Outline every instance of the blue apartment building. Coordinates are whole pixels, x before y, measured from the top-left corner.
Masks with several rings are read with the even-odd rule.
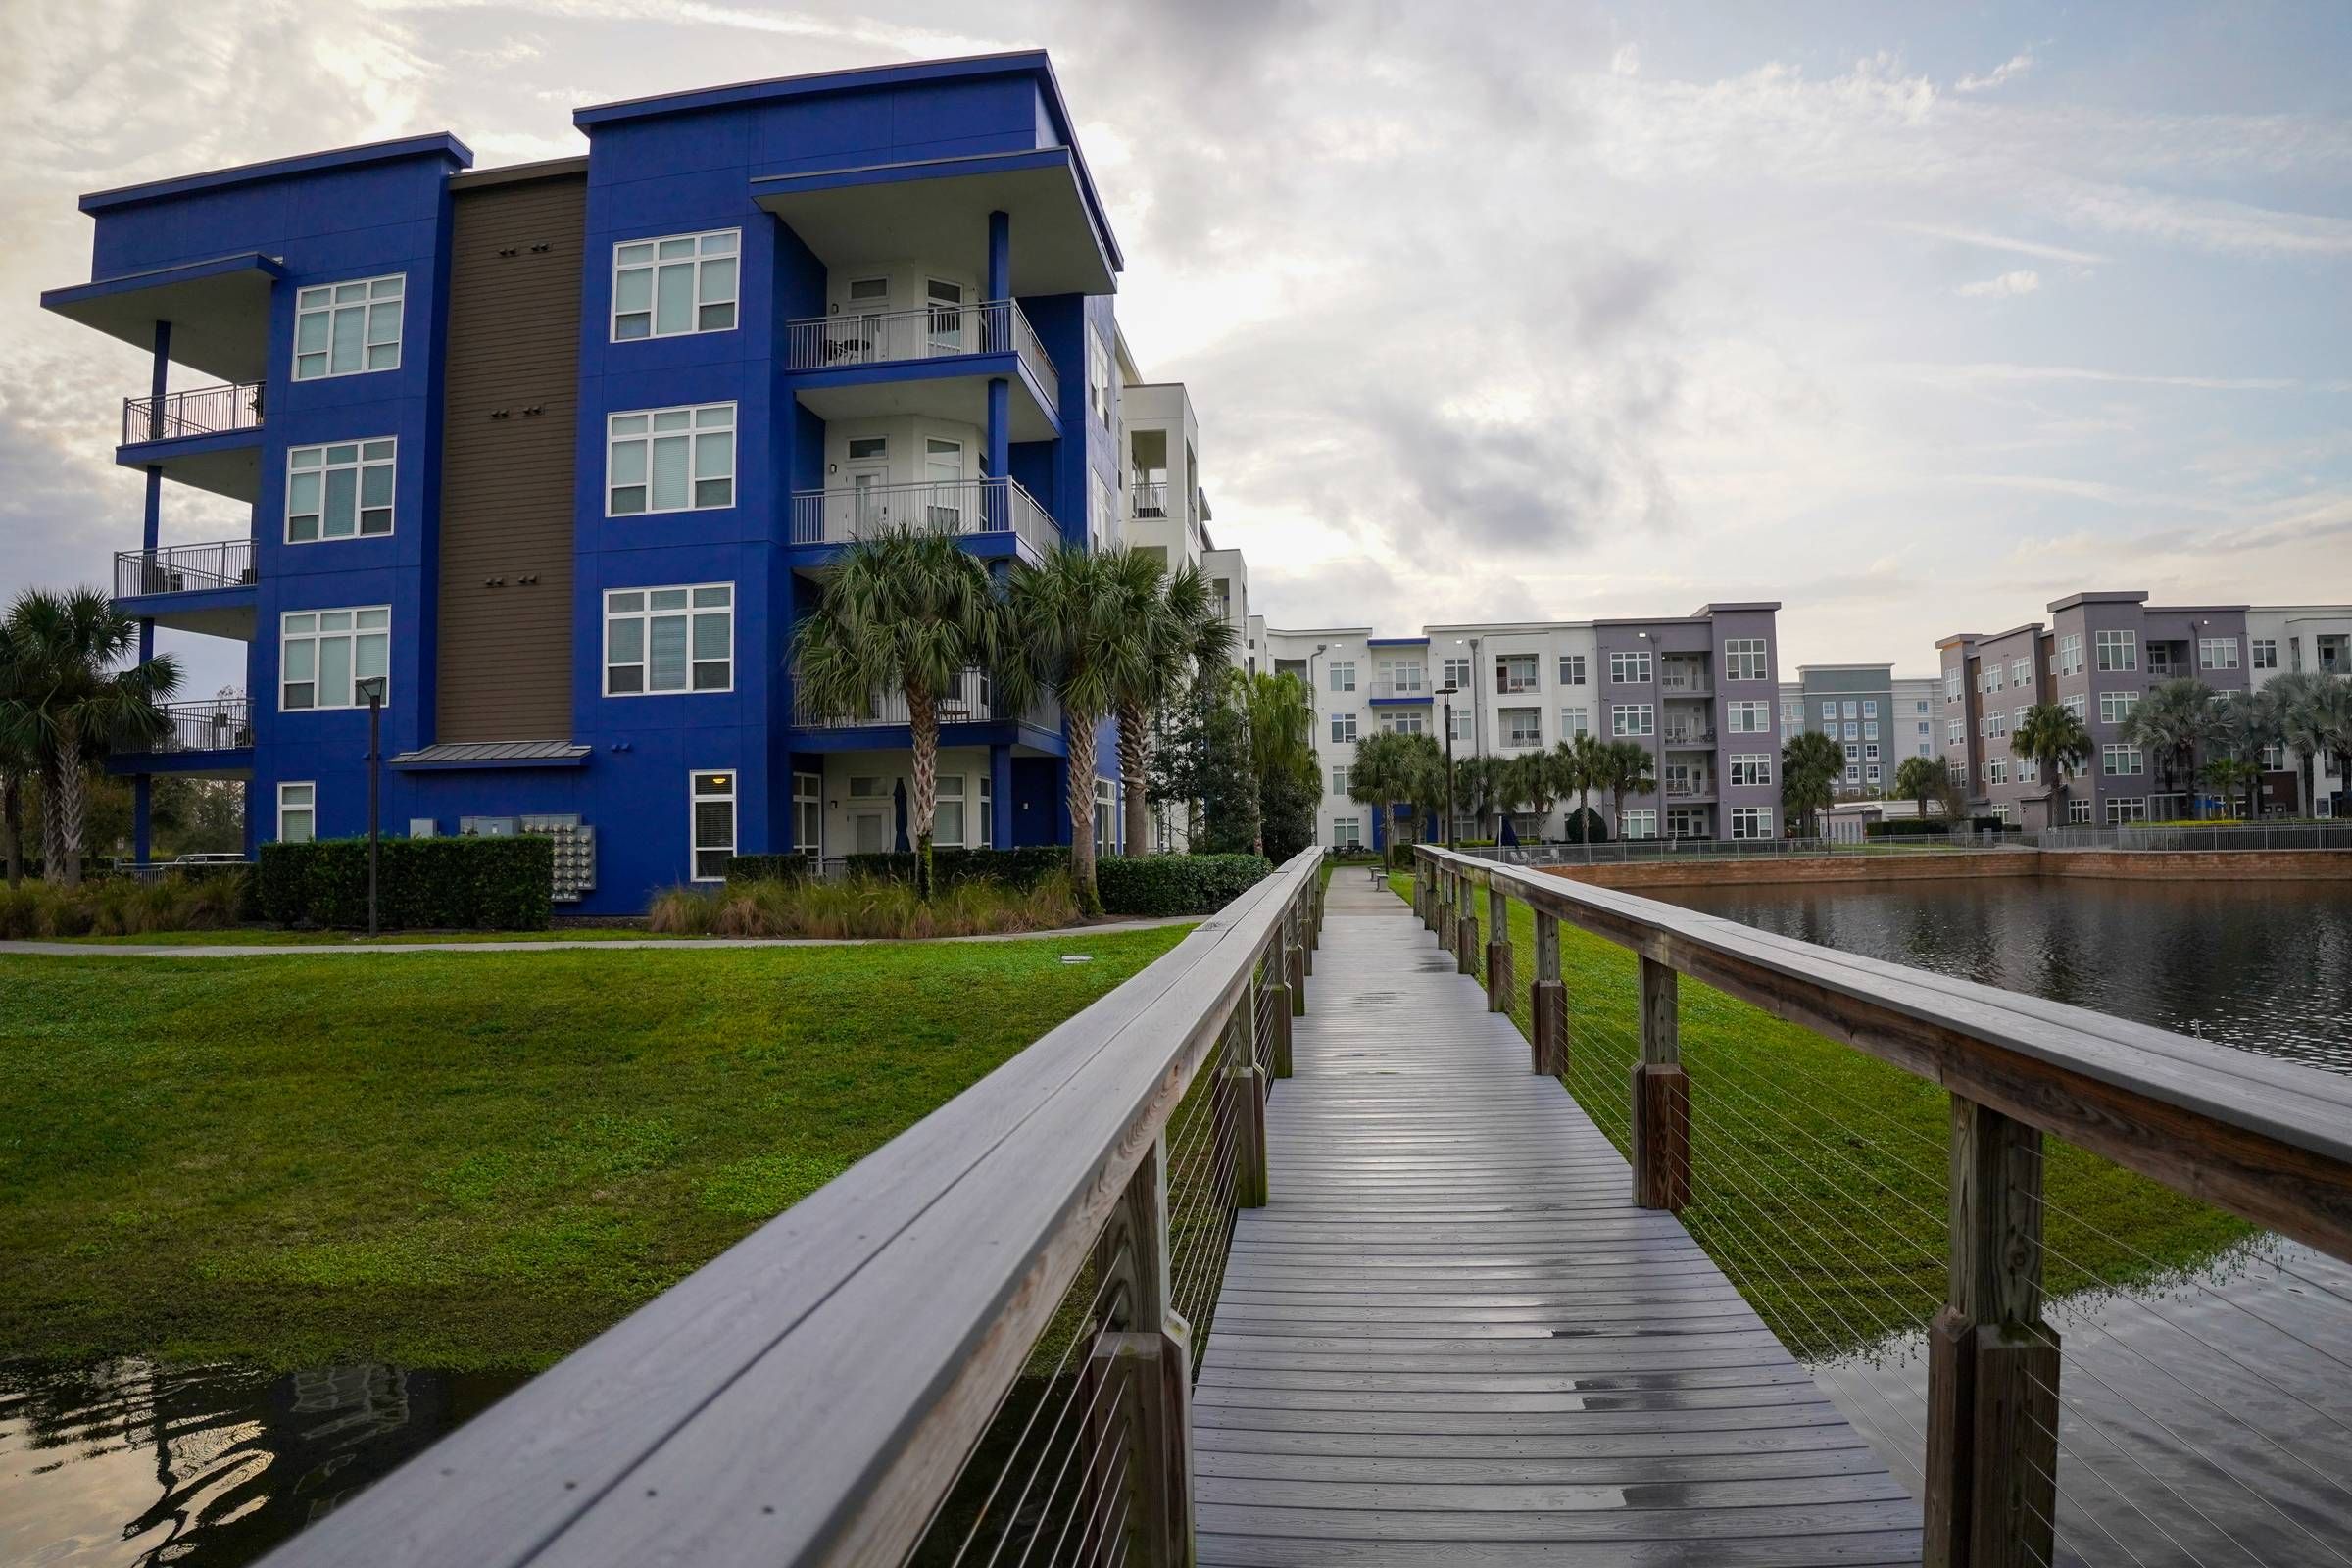
[[[904,842],[907,731],[888,693],[852,722],[795,710],[791,630],[844,541],[887,524],[942,527],[1002,569],[1065,543],[1095,549],[1119,537],[1123,479],[1112,297],[1122,263],[1047,56],[1023,53],[746,83],[578,110],[586,156],[484,172],[453,135],[419,136],[92,193],[92,280],[45,293],[43,306],[153,354],[152,386],[126,401],[118,461],[147,474],[143,543],[116,558],[115,594],[142,624],[245,643],[248,699],[176,705],[171,741],[110,764],[137,780],[142,858],[148,778],[166,771],[247,780],[249,841],[362,834],[368,821],[368,680],[383,677],[382,823],[389,834],[555,833],[564,908],[632,913],[661,886],[720,875],[729,852],[792,852],[827,858]],[[1068,841],[1062,722],[1054,707],[1009,711],[974,671],[948,705],[938,843],[1004,846]],[[159,538],[182,485],[251,505],[248,537],[166,548]],[[1116,779],[1097,780],[1097,839],[1117,834]],[[171,365],[218,384],[170,390]]]

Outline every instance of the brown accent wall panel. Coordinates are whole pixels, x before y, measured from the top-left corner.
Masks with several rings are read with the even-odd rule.
[[[565,739],[571,734],[574,453],[586,184],[584,176],[566,172],[560,176],[453,190],[450,314],[447,337],[440,521],[437,742]]]

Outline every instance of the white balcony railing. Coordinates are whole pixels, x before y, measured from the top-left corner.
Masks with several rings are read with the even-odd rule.
[[[1163,481],[1137,481],[1130,484],[1131,516],[1140,519],[1164,519],[1168,514],[1168,484]]]
[[[924,529],[961,535],[1011,534],[1035,557],[1051,553],[1058,539],[1058,528],[1044,507],[1019,483],[1006,477],[799,491],[792,498],[792,540],[795,545],[837,544],[897,529]]]
[[[980,669],[961,670],[951,690],[939,699],[938,721],[943,725],[1019,718],[1036,727],[1059,731],[1062,715],[1057,699],[1043,696],[1026,713],[1017,713],[996,701],[989,676]],[[820,715],[799,692],[797,669],[795,673],[794,725],[805,729],[846,729],[906,727],[911,719],[903,690],[876,690],[855,715]]]
[[[1375,676],[1369,695],[1375,698],[1426,701],[1432,697],[1431,689],[1424,679],[1399,680],[1392,677]]]
[[[1042,388],[1050,405],[1059,408],[1058,375],[1040,339],[1015,301],[1002,300],[967,306],[936,306],[910,311],[846,314],[788,321],[788,368],[798,371],[1014,352]]]

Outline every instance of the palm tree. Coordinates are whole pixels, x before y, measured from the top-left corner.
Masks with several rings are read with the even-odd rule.
[[[801,704],[824,719],[869,716],[884,692],[904,697],[908,714],[912,782],[909,815],[915,843],[917,893],[927,901],[933,890],[933,845],[942,701],[994,661],[1000,607],[987,568],[950,534],[901,528],[856,540],[844,548],[812,608],[794,632],[790,663]]]
[[[1590,815],[1590,795],[1594,788],[1601,787],[1601,778],[1603,744],[1589,732],[1555,746],[1553,758],[1561,792],[1575,791],[1578,801],[1579,842],[1583,839]]]
[[[1835,782],[1845,764],[1839,744],[1821,731],[1805,730],[1792,737],[1782,749],[1782,791],[1784,813],[1795,813],[1802,820],[1808,837],[1818,836],[1817,813],[1832,804]]]
[[[2183,775],[2193,783],[2199,770],[2200,750],[2212,732],[2214,690],[2195,677],[2179,677],[2151,687],[2120,728],[2123,739],[2140,747],[2147,757],[2161,766],[2165,790],[2169,794]]]
[[[2081,771],[2091,752],[2093,742],[2078,713],[2059,703],[2039,703],[2031,707],[2011,736],[2011,751],[2015,757],[2031,760],[2044,771],[2053,789],[2053,802],[2049,825],[2060,826],[2066,821],[2065,799],[2068,780]]]
[[[1503,759],[1483,755],[1455,759],[1453,765],[1453,808],[1456,813],[1469,815],[1475,824],[1475,836],[1483,837],[1488,814],[1498,808],[1505,764]]]
[[[1507,792],[1515,805],[1525,805],[1538,819],[1538,834],[1542,833],[1554,803],[1560,793],[1559,772],[1553,753],[1533,752],[1511,760],[1509,766],[1510,779]]]
[[[1040,565],[1015,567],[1010,580],[995,668],[1000,699],[1019,711],[1047,690],[1057,696],[1063,709],[1067,750],[1065,790],[1072,834],[1070,867],[1080,905],[1088,914],[1100,914],[1093,820],[1099,726],[1115,709],[1121,694],[1140,684],[1154,653],[1150,639],[1133,622],[1118,551],[1095,553],[1066,545],[1049,554]]]
[[[1936,758],[1914,756],[1904,760],[1895,772],[1893,783],[1895,792],[1916,802],[1919,817],[1926,820],[1930,801],[1938,796],[1948,777],[1946,766]]]
[[[1624,801],[1629,794],[1645,794],[1656,790],[1657,784],[1651,753],[1637,742],[1629,740],[1606,742],[1601,749],[1602,762],[1598,785],[1610,793],[1612,808],[1612,830],[1623,839]]]
[[[2324,725],[2326,690],[2335,678],[2313,671],[2292,671],[2276,676],[2262,691],[2276,704],[2278,728],[2278,744],[2281,744],[2296,758],[2298,778],[2297,814],[2308,818],[2316,814],[2315,760],[2328,751]]]
[[[1394,826],[1396,805],[1403,803],[1418,815],[1443,809],[1446,790],[1446,773],[1443,755],[1434,739],[1426,735],[1382,732],[1367,736],[1358,744],[1350,774],[1348,797],[1386,816]]]
[[[157,706],[176,689],[178,662],[168,655],[126,663],[138,647],[138,625],[98,589],[25,590],[10,605],[0,642],[0,738],[20,760],[28,757],[41,788],[45,878],[68,887],[79,885],[90,770],[116,744],[156,740],[168,731],[169,721]]]
[[[2340,790],[2352,787],[2352,677],[2328,676],[2316,699],[2319,734],[2332,760]]]
[[[1125,805],[1126,855],[1139,856],[1149,852],[1149,775],[1155,720],[1166,705],[1188,690],[1199,671],[1225,663],[1236,636],[1231,623],[1216,612],[1205,577],[1191,564],[1169,576],[1159,558],[1123,547],[1108,553],[1110,564],[1105,569],[1118,581],[1148,654],[1129,670],[1134,678],[1118,692],[1115,707],[1120,770],[1127,787]]]
[[[1259,672],[1244,678],[1244,696],[1249,727],[1253,774],[1259,802],[1259,850],[1268,852],[1267,823],[1289,815],[1274,808],[1284,801],[1304,802],[1321,796],[1321,769],[1314,744],[1314,717],[1310,691],[1300,677],[1289,672]],[[1307,819],[1303,835],[1308,843],[1315,838],[1312,804],[1298,807]]]
[[[2233,755],[2216,757],[2205,763],[2202,779],[2221,796],[2226,804],[2231,802],[2241,788],[2244,792],[2247,806],[2245,820],[2252,821],[2256,815],[2254,808],[2255,793],[2264,773],[2259,763]]]

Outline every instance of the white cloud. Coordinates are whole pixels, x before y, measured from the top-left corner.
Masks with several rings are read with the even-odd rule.
[[[1963,297],[2004,297],[2024,295],[2037,291],[2041,282],[2039,273],[2033,270],[2015,270],[1988,278],[1962,284],[1955,291]]]
[[[1956,90],[1965,93],[1984,91],[1996,87],[2031,69],[2035,62],[2030,51],[2021,51],[1986,74],[1962,76],[1955,84]]]
[[[1881,220],[1878,226],[1897,231],[1963,244],[2082,266],[2107,264],[2113,259],[2100,254],[2003,235],[1923,223]]]

